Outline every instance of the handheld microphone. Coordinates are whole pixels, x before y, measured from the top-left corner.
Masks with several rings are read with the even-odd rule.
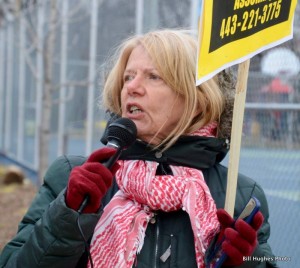
[[[122,118],[122,117],[117,119],[108,126],[107,133],[107,142],[106,146],[111,147],[117,149],[117,150],[116,154],[107,161],[103,163],[108,169],[110,169],[118,159],[122,151],[123,150],[127,148],[136,140],[137,130],[135,123],[131,120],[127,118]]]
[[[116,153],[112,157],[102,164],[110,170],[120,156],[121,152],[125,149],[129,147],[136,139],[137,133],[137,129],[135,124],[131,119],[125,118],[120,117],[114,121],[108,126],[107,131],[107,142],[106,146],[111,147],[117,149]],[[88,194],[84,199],[79,209],[78,208],[78,213],[82,213],[83,210],[87,204],[89,200]]]

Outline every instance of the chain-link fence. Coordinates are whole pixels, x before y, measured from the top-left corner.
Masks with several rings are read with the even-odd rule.
[[[99,141],[106,123],[105,112],[97,105],[101,91],[101,74],[105,60],[113,47],[130,34],[144,32],[154,28],[169,27],[180,27],[189,28],[195,26],[195,0],[154,0],[150,1],[134,0],[98,0],[83,1],[57,0],[57,7],[53,8],[52,1],[40,1],[6,20],[2,20],[0,31],[0,153],[36,171],[39,163],[38,153],[41,145],[38,143],[39,129],[45,118],[41,118],[41,110],[48,108],[43,106],[41,90],[49,89],[51,110],[48,146],[49,164],[60,154],[76,154],[87,155],[93,150],[101,145]],[[298,242],[300,238],[298,226],[299,216],[300,186],[300,74],[275,76],[262,72],[262,62],[268,51],[251,58],[242,143],[240,165],[239,170],[259,182],[266,192],[270,207],[271,237],[270,242],[276,256],[291,257],[289,262],[279,261],[280,267],[297,267],[297,258],[300,253]],[[298,4],[294,26],[294,39],[280,46],[291,51],[299,60],[300,50],[300,21]]]

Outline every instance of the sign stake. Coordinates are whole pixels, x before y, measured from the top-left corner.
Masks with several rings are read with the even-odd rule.
[[[231,138],[229,156],[228,172],[227,185],[225,204],[225,210],[232,216],[234,215],[235,199],[236,195],[237,179],[239,163],[241,142],[243,123],[247,85],[248,76],[250,63],[250,59],[247,60],[239,64],[238,71],[236,89],[233,111],[232,127],[231,134]]]

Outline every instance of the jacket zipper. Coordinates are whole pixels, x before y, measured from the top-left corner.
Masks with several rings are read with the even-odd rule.
[[[157,268],[158,254],[158,242],[160,230],[159,229],[159,217],[160,216],[156,215],[156,222],[155,243],[154,259],[154,263],[153,268]],[[165,170],[165,169],[163,164],[160,164],[162,173],[166,175],[169,173]],[[172,172],[171,173],[172,175]]]
[[[155,248],[154,255],[155,253],[154,258],[154,263],[153,268],[157,268],[158,251],[158,246],[159,230],[159,224],[158,224],[159,222],[158,215],[156,216],[157,218],[156,225],[155,240]]]

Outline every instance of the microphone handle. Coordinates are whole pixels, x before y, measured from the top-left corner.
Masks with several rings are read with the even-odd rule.
[[[108,147],[113,148],[117,150],[115,154],[106,161],[102,163],[105,166],[110,170],[115,163],[119,158],[123,149],[122,147],[117,144],[113,143],[109,143],[111,142],[107,143],[106,147]]]
[[[101,163],[109,169],[113,168],[112,167],[119,158],[121,154],[122,150],[122,147],[116,146],[112,144],[112,145],[108,143],[106,147],[110,147],[118,149],[117,150],[115,154],[113,156],[103,163]],[[86,195],[77,212],[80,214],[82,213],[84,209],[87,205],[89,201],[90,198],[89,195]]]
[[[89,201],[90,197],[89,199],[89,195],[86,195],[77,212],[80,214],[82,214],[82,213],[84,209],[87,205]]]

